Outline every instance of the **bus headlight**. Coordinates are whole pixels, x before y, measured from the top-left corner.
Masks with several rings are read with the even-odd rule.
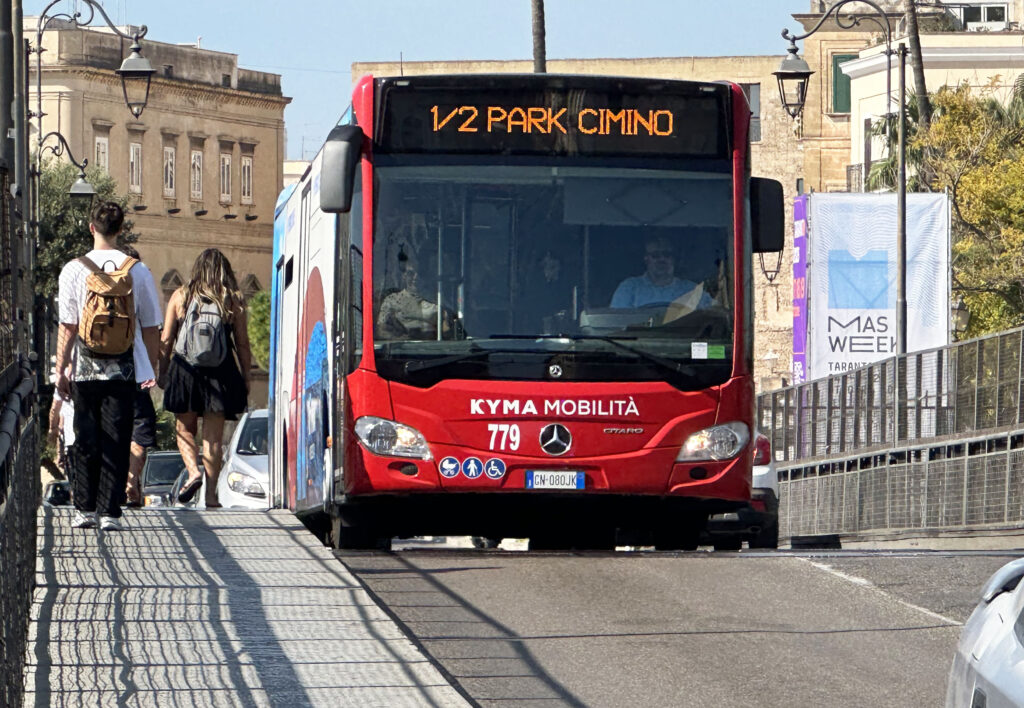
[[[677,456],[676,461],[684,462],[713,460],[718,461],[730,459],[737,456],[744,448],[749,440],[749,428],[742,422],[731,422],[701,430],[689,436]]]
[[[424,436],[412,427],[393,421],[370,416],[358,418],[355,424],[356,435],[366,448],[377,455],[412,458],[430,460],[432,456]]]

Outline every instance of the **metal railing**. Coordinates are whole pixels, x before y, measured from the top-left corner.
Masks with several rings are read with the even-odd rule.
[[[758,399],[758,421],[761,431],[770,437],[780,476],[780,522],[782,535],[891,531],[1024,525],[1024,407],[1021,402],[1024,385],[1024,330],[1016,329],[940,348],[905,355],[852,371],[762,394]]]
[[[33,281],[22,232],[16,228],[16,206],[10,194],[8,170],[0,163],[0,320],[0,618],[0,706],[20,706],[23,700],[23,673],[28,624],[34,580],[36,549],[36,517],[40,499],[38,425],[35,414],[35,377],[28,364],[28,333],[25,320],[32,311]]]

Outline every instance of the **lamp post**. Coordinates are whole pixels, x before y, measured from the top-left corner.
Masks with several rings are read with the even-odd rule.
[[[834,15],[836,23],[841,29],[852,29],[864,21],[871,21],[883,32],[887,62],[886,79],[886,122],[890,119],[891,93],[891,59],[894,54],[898,57],[899,79],[897,102],[898,112],[897,236],[896,251],[897,268],[896,337],[897,354],[905,354],[907,350],[907,312],[906,289],[907,262],[906,255],[906,174],[905,151],[906,134],[905,80],[906,46],[901,43],[895,51],[892,46],[892,27],[885,11],[871,0],[839,0],[827,9],[814,27],[803,35],[793,36],[787,28],[782,31],[783,38],[790,41],[788,53],[774,74],[778,81],[782,105],[794,120],[801,115],[806,98],[807,82],[813,71],[799,55],[796,43],[816,33],[830,16]],[[871,6],[875,14],[854,13],[848,9],[846,14],[841,14],[839,10],[851,3]]]

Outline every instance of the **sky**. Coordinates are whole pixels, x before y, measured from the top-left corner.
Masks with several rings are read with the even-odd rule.
[[[351,63],[359,61],[532,60],[531,0],[189,0],[104,0],[100,2],[114,22],[149,26],[148,39],[170,43],[194,43],[199,39],[202,48],[237,54],[240,67],[281,74],[283,94],[293,99],[285,111],[288,159],[310,159],[351,100]],[[791,14],[809,12],[810,0],[545,0],[546,58],[621,58],[785,54],[787,43],[781,37],[781,29],[802,30]],[[23,0],[24,15],[38,15],[50,0]],[[75,0],[64,0],[49,11],[51,15],[75,6]]]

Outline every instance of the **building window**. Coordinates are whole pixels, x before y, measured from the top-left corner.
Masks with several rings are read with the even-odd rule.
[[[202,150],[191,150],[190,167],[190,195],[193,200],[201,200],[203,195],[203,155]]]
[[[175,194],[175,147],[165,146],[163,150],[163,196],[170,198],[174,198]]]
[[[748,101],[751,113],[750,130],[750,138],[751,142],[757,142],[761,140],[760,94],[760,83],[753,84],[740,84],[742,90]]]
[[[240,174],[241,183],[240,188],[240,196],[242,204],[247,204],[251,205],[253,202],[253,157],[244,155],[241,157]]]
[[[223,153],[220,156],[220,201],[224,203],[231,203],[231,155]]]
[[[93,165],[109,172],[109,135],[95,136],[95,145]]]
[[[1006,4],[979,4],[964,6],[962,10],[963,22],[966,30],[978,30],[998,31],[1006,29],[1007,9]]]
[[[138,194],[142,193],[142,144],[137,142],[130,143],[129,158],[128,192]]]
[[[832,58],[832,113],[850,113],[851,107],[850,78],[839,68],[841,64],[859,57],[855,54],[834,54]]]

